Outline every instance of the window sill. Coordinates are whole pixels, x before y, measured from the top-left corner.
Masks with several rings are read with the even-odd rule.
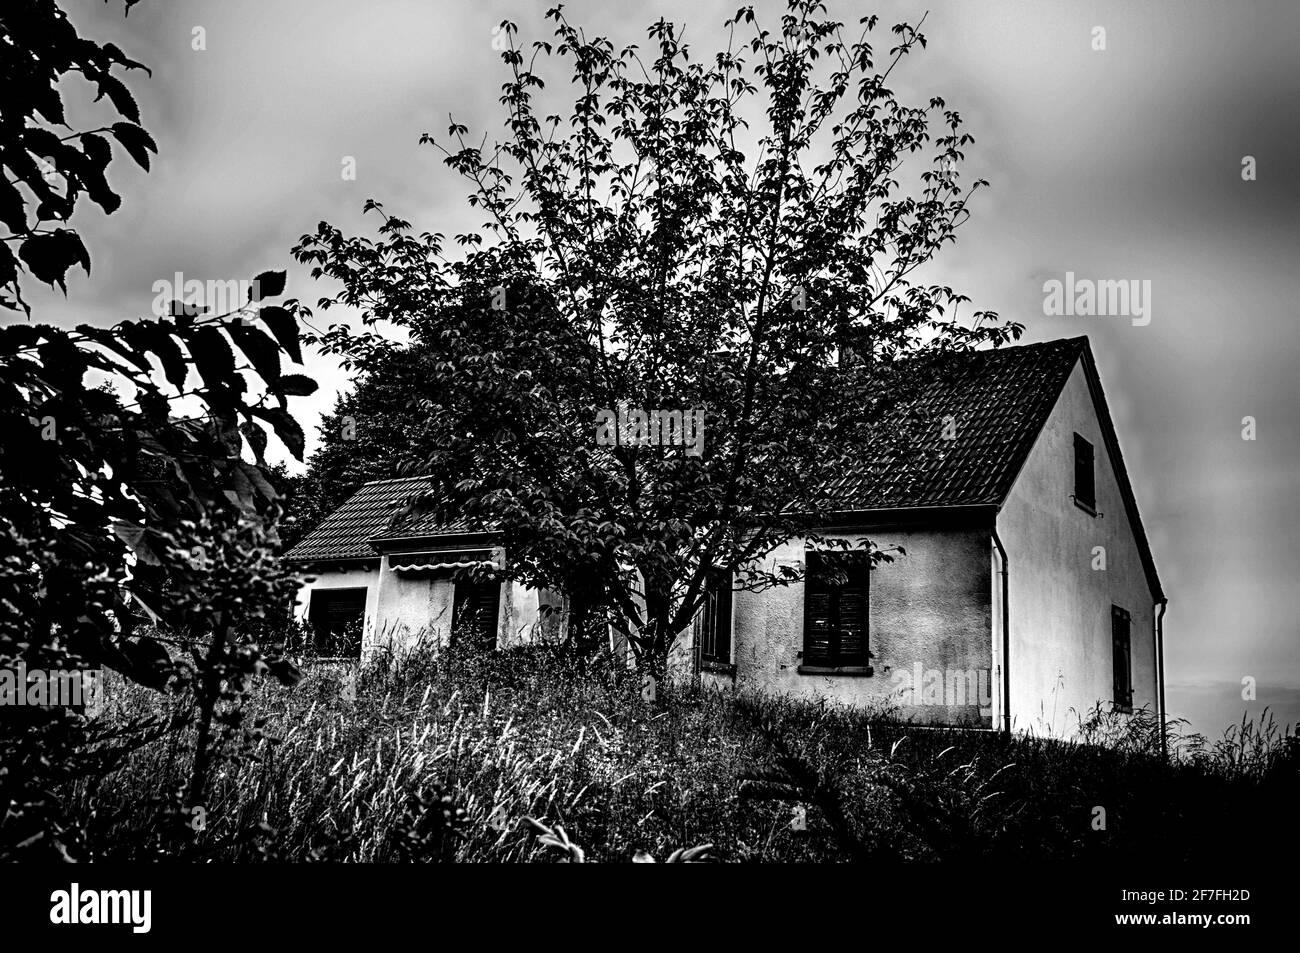
[[[734,677],[736,673],[736,667],[734,664],[708,660],[702,660],[700,666],[700,671],[708,673]]]
[[[868,677],[875,675],[872,666],[829,666],[807,665],[800,664],[797,670],[799,674],[810,675],[834,675]]]
[[[1098,511],[1093,507],[1083,502],[1072,496],[1071,498],[1075,506],[1082,510],[1095,519],[1098,515]]]

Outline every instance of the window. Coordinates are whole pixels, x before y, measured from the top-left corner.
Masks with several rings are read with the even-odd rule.
[[[868,640],[868,593],[869,561],[865,554],[816,552],[808,552],[806,566],[804,624],[804,646],[801,670],[857,670],[848,673],[870,675]]]
[[[1094,465],[1094,449],[1091,443],[1076,432],[1074,438],[1074,502],[1082,508],[1094,513],[1096,508]]]
[[[308,615],[308,619],[314,634],[314,649],[317,655],[325,657],[360,657],[361,639],[361,630],[364,619],[367,589],[363,587],[356,588],[316,589],[312,590]]]
[[[701,661],[715,665],[731,665],[732,576],[729,572],[713,571],[708,576],[704,598],[701,608],[698,629]]]
[[[1112,631],[1113,677],[1114,683],[1113,698],[1115,707],[1124,711],[1132,711],[1133,696],[1131,662],[1130,616],[1127,611],[1117,606],[1112,606]]]
[[[500,582],[481,582],[457,579],[455,583],[453,611],[452,640],[455,644],[493,649],[497,647]]]

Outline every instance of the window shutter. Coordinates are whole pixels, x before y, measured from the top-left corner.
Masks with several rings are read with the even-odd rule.
[[[327,655],[360,655],[360,642],[345,643],[341,636],[347,635],[347,627],[364,619],[367,589],[363,587],[333,589],[314,589],[311,594],[308,617],[314,632],[316,652]]]
[[[703,660],[729,664],[731,659],[732,578],[730,573],[715,571],[710,573],[706,583],[706,593],[703,605],[700,633],[701,655]]]
[[[1095,509],[1095,490],[1094,449],[1091,443],[1077,433],[1074,435],[1075,497],[1078,502]]]
[[[453,637],[462,636],[472,644],[493,648],[497,646],[497,621],[499,605],[500,584],[496,582],[456,581],[453,612]]]
[[[1131,709],[1133,699],[1131,671],[1131,654],[1130,617],[1128,611],[1116,606],[1112,606],[1112,640],[1114,684],[1113,699],[1116,705]]]
[[[831,637],[835,622],[832,594],[827,584],[824,554],[809,552],[806,556],[805,587],[805,630],[803,662],[810,665],[830,665],[832,656]]]
[[[867,664],[868,651],[867,640],[867,622],[866,589],[855,579],[850,579],[849,584],[839,592],[839,627],[838,664],[859,665]]]
[[[812,666],[855,666],[868,664],[868,579],[869,565],[862,554],[839,554],[808,552],[805,579],[805,628],[803,663]]]

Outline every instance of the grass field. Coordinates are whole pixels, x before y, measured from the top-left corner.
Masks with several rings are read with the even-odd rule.
[[[709,845],[708,857],[719,861],[990,860],[1064,859],[1115,865],[1129,859],[1239,860],[1243,850],[1296,848],[1299,758],[1295,736],[1270,722],[1242,727],[1215,744],[1171,732],[1172,764],[1162,762],[1154,719],[1091,713],[1075,742],[901,725],[890,717],[746,696],[679,689],[644,703],[634,677],[605,658],[577,658],[553,649],[529,649],[477,657],[421,656],[362,670],[314,665],[293,689],[263,683],[249,697],[199,812],[180,808],[192,755],[193,729],[169,732],[142,746],[110,774],[62,793],[85,834],[89,858],[365,861],[554,861],[583,855],[588,863],[668,858],[677,849]],[[123,728],[166,715],[184,700],[135,688],[117,690],[103,721]]]

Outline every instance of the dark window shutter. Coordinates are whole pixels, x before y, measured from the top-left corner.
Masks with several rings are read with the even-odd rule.
[[[869,564],[862,554],[808,552],[805,579],[805,619],[803,664],[813,666],[866,666],[870,657],[868,642],[868,582]]]
[[[500,582],[479,582],[458,580],[455,584],[455,591],[453,611],[453,640],[460,644],[469,644],[480,647],[495,648],[497,644],[497,623],[499,607]]]
[[[867,664],[867,612],[865,587],[853,583],[840,590],[839,595],[839,637],[838,654],[840,658],[840,664]]]
[[[360,640],[346,630],[351,626],[361,623],[364,619],[367,589],[363,587],[356,588],[322,589],[312,590],[308,613],[308,618],[314,632],[316,652],[322,655],[354,656],[360,654]]]
[[[1133,699],[1131,661],[1130,615],[1127,611],[1117,606],[1112,606],[1112,640],[1113,662],[1113,700],[1116,705],[1131,710]]]
[[[1077,433],[1074,436],[1075,497],[1078,502],[1094,510],[1096,503],[1095,496],[1094,449],[1091,443]]]
[[[832,664],[832,634],[835,624],[832,594],[828,591],[818,591],[810,588],[806,594],[806,617],[804,659],[805,664],[826,665]]]
[[[707,582],[700,627],[701,659],[729,665],[731,659],[732,578],[730,573],[716,571],[709,574]]]

